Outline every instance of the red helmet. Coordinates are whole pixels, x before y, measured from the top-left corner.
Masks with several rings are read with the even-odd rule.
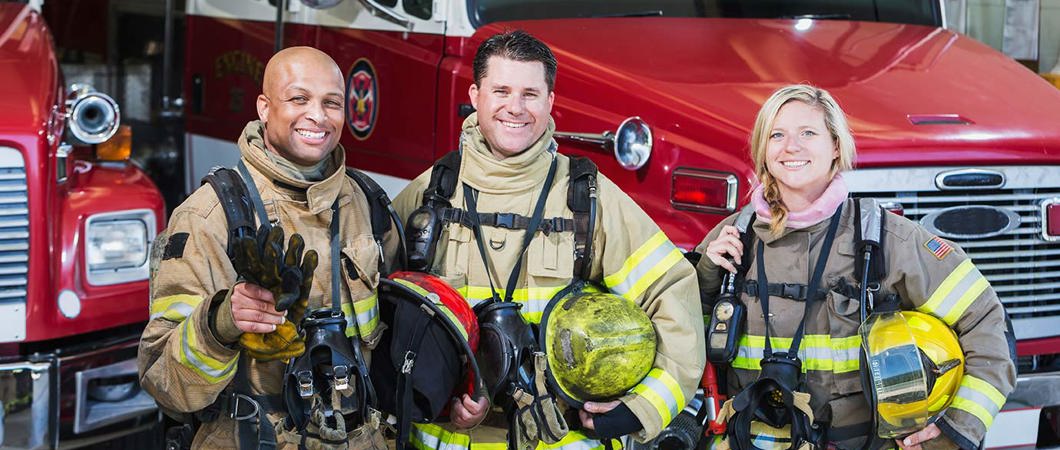
[[[454,289],[438,277],[420,272],[397,272],[379,282],[378,293],[381,322],[388,325],[373,356],[371,375],[379,400],[379,409],[397,416],[402,421],[431,422],[445,415],[451,398],[467,393],[477,398],[485,393],[479,370],[474,356],[479,342],[479,327],[475,314],[466,300]]]

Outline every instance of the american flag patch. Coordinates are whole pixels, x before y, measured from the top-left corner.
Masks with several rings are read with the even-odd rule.
[[[933,237],[923,245],[939,260],[944,259],[947,255],[953,251],[953,247],[937,237]]]

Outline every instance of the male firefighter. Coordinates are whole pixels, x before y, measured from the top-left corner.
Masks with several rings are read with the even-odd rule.
[[[646,355],[632,354],[649,361],[647,373],[628,392],[609,400],[561,405],[570,432],[554,423],[530,424],[549,448],[594,448],[611,439],[631,433],[640,442],[654,437],[682,410],[695,391],[705,363],[702,317],[694,270],[653,221],[619,187],[592,167],[593,181],[584,189],[574,189],[578,160],[560,154],[553,136],[556,126],[551,116],[557,61],[547,45],[523,31],[513,31],[491,36],[480,45],[473,62],[474,80],[468,93],[475,110],[463,123],[458,157],[453,152],[412,182],[393,202],[401,218],[410,217],[405,235],[418,242],[409,242],[410,262],[424,259],[429,270],[456,288],[474,305],[502,299],[520,304],[523,319],[538,325],[551,299],[580,278],[637,305],[636,314],[646,313],[657,334],[657,349]],[[449,423],[416,425],[409,440],[416,448],[491,447],[503,443],[518,421],[499,413],[486,398],[475,399],[465,395],[452,401]],[[447,160],[457,186],[444,189],[446,175],[438,173]],[[575,384],[590,385],[606,378],[602,372],[589,373]],[[419,213],[434,199],[448,205],[424,216]],[[591,205],[588,216],[572,211],[571,202]],[[541,372],[541,366],[518,371],[517,378]],[[436,217],[438,221],[424,229],[424,218]],[[526,406],[514,414],[524,423]]]
[[[375,237],[370,222],[370,206],[362,189],[345,172],[345,150],[338,144],[344,124],[344,84],[342,72],[330,56],[310,47],[282,49],[268,61],[263,78],[263,91],[256,99],[259,120],[248,122],[238,140],[241,161],[227,183],[212,177],[175,210],[167,227],[152,248],[150,321],[139,345],[140,382],[165,410],[193,417],[200,424],[191,446],[197,448],[266,448],[309,442],[311,448],[386,448],[367,414],[355,417],[346,399],[359,397],[336,369],[333,387],[345,403],[334,405],[317,389],[311,397],[283,396],[287,368],[308,355],[307,346],[323,344],[336,368],[341,358],[359,359],[360,346],[370,344],[381,331],[377,320],[355,321],[349,311],[358,310],[357,320],[372,315],[380,262],[395,260],[397,236]],[[320,333],[321,343],[306,342],[297,331],[303,317],[340,303],[345,314],[337,333]],[[256,206],[240,217],[240,204]],[[290,411],[292,402],[306,408]],[[251,233],[239,233],[240,224]]]

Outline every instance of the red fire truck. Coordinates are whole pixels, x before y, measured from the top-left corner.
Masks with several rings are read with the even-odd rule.
[[[675,243],[690,249],[713,225],[745,203],[754,178],[746,144],[755,113],[767,96],[779,86],[804,81],[828,89],[847,111],[859,147],[858,169],[846,177],[854,195],[874,197],[967,250],[1001,296],[1018,335],[1019,383],[985,442],[989,448],[1060,444],[1060,158],[1060,91],[999,52],[945,28],[943,3],[929,0],[891,0],[753,2],[729,0],[673,1],[359,0],[303,0],[277,4],[277,0],[187,0],[185,83],[187,189],[191,190],[211,166],[232,164],[238,154],[233,143],[246,121],[256,118],[254,104],[265,62],[278,46],[311,45],[328,52],[346,72],[348,127],[342,141],[351,164],[374,173],[394,193],[441,155],[456,148],[461,120],[473,111],[467,96],[474,50],[485,37],[507,29],[523,29],[549,43],[559,60],[554,113],[562,152],[590,157],[660,224]]]
[[[119,107],[110,97],[82,84],[67,86],[58,65],[50,31],[37,7],[25,4],[0,2],[0,405],[0,449],[40,449],[84,445],[140,431],[159,430],[159,413],[151,397],[138,389],[135,362],[138,339],[148,318],[148,248],[165,221],[162,196],[151,180],[129,160],[132,139],[127,128],[119,126]]]

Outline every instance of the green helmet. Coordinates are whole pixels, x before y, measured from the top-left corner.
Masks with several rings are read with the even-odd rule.
[[[657,346],[655,329],[647,314],[636,305],[625,298],[590,287],[571,292],[551,302],[544,312],[541,323],[540,345],[547,354],[549,369],[547,377],[551,390],[573,406],[580,407],[584,401],[612,400],[621,396],[640,382],[652,368]]]

